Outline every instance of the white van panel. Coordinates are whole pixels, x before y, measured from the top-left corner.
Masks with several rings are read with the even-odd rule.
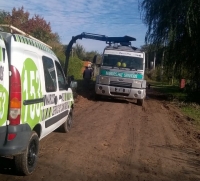
[[[0,126],[2,126],[6,125],[7,116],[8,110],[8,103],[9,85],[9,66],[7,54],[5,44],[3,38],[0,33]]]
[[[40,136],[40,140],[52,132],[60,126],[66,121],[67,118],[67,114],[66,117],[63,118],[54,124],[47,128],[45,128],[45,121],[41,122],[42,130],[43,130]]]
[[[47,57],[53,61],[55,73],[57,79],[57,72],[55,64],[55,61],[59,62],[56,56],[50,51],[38,49],[38,48],[32,45],[27,44],[23,42],[15,41],[13,36],[11,40],[12,41],[11,45],[12,50],[11,59],[11,65],[17,68],[19,72],[21,77],[22,95],[22,104],[21,119],[21,123],[28,123],[32,129],[38,122],[40,124],[42,129],[40,137],[42,138],[53,131],[63,123],[66,121],[71,106],[71,102],[73,101],[71,89],[65,90],[59,90],[57,81],[57,89],[52,92],[46,92],[44,73],[43,61],[43,57]],[[24,101],[29,101],[32,100],[38,100],[39,103],[27,105],[24,105]],[[45,104],[45,100],[46,96],[49,99],[53,99],[47,104]],[[54,98],[57,98],[57,103],[54,103]],[[59,111],[55,111],[58,107]],[[58,97],[64,97],[61,99]]]

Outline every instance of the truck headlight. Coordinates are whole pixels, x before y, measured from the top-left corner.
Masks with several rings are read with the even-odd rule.
[[[141,81],[135,80],[134,79],[134,83],[139,84],[141,84]]]
[[[99,76],[99,83],[107,83],[108,81],[108,77],[103,76]]]

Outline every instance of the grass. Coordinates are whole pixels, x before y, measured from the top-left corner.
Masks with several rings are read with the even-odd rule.
[[[187,116],[191,118],[193,120],[195,120],[199,125],[200,123],[200,106],[195,104],[194,105],[192,104],[186,104],[188,105],[184,105],[180,107],[181,111]]]
[[[154,84],[153,88],[154,86],[154,90],[155,89],[160,92],[169,96],[170,97],[172,97],[174,99],[178,99],[180,101],[185,101],[187,99],[187,95],[183,90],[182,92],[178,86],[174,86],[165,84]]]
[[[200,95],[196,94],[198,95],[188,96],[188,94],[187,93],[179,88],[179,86],[175,86],[169,85],[165,83],[160,82],[148,81],[148,83],[150,83],[153,88],[161,93],[165,94],[169,99],[169,100],[174,102],[180,109],[183,114],[188,117],[195,121],[199,126],[200,122],[200,105],[195,102],[200,97],[196,97]]]

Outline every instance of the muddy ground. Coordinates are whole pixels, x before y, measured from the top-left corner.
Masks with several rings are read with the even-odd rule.
[[[76,100],[76,104],[74,110],[74,118],[73,127],[70,132],[66,134],[55,131],[42,140],[40,144],[39,160],[35,171],[32,175],[24,177],[16,175],[12,159],[4,158],[0,158],[0,181],[70,181],[133,181],[196,181],[200,180],[200,131],[197,130],[192,121],[183,116],[175,106],[164,99],[165,97],[157,93],[152,89],[147,89],[147,97],[143,107],[137,106],[135,101],[104,99],[99,101],[93,100],[93,93],[79,95]]]

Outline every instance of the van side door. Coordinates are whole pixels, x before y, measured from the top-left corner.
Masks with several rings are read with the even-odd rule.
[[[70,110],[71,104],[71,95],[72,95],[70,91],[68,91],[72,89],[68,89],[65,76],[64,75],[63,71],[60,64],[59,65],[58,61],[55,61],[56,69],[57,78],[58,82],[58,101],[57,112],[58,112],[62,115],[61,117],[66,119],[68,114]]]
[[[45,56],[42,56],[43,69],[44,79],[43,89],[44,101],[44,105],[42,109],[42,123],[41,121],[42,129],[41,138],[42,138],[53,131],[54,130],[59,126],[57,125],[59,120],[58,118],[53,112],[58,103],[57,87],[57,81],[55,69],[55,64],[53,59],[49,57]]]

